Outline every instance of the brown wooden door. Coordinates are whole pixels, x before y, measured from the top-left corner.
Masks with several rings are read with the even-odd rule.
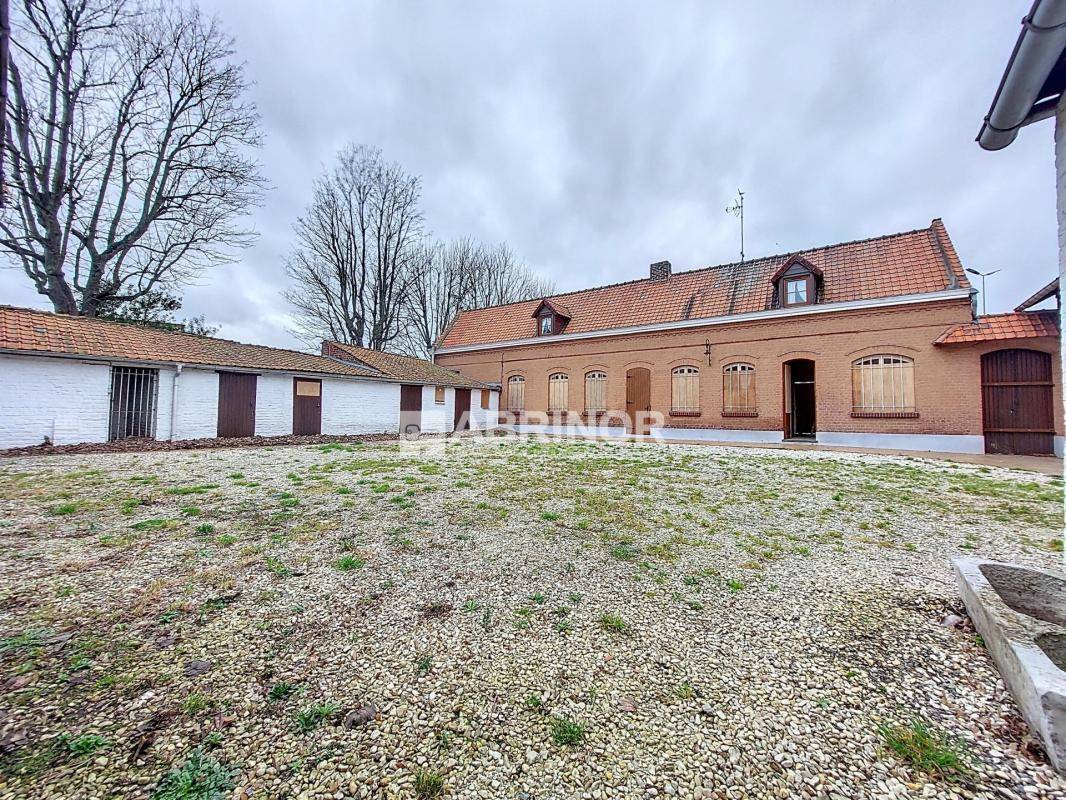
[[[469,430],[469,418],[471,394],[469,389],[455,389],[454,418],[453,429],[456,431]]]
[[[1054,448],[1054,427],[1052,403],[1053,392],[1051,355],[1043,352],[1023,349],[1007,349],[984,354],[981,359],[982,381],[982,410],[986,453],[1051,455]]]
[[[650,390],[650,370],[642,367],[635,367],[626,372],[626,405],[627,425],[631,434],[644,435],[648,433],[648,415],[651,411]]]
[[[249,437],[254,435],[255,423],[257,374],[219,372],[219,387],[217,429],[217,436],[221,438]]]
[[[401,385],[400,400],[400,435],[406,438],[417,438],[421,429],[421,417],[423,386]]]
[[[316,435],[321,434],[322,383],[320,379],[293,378],[293,435]]]

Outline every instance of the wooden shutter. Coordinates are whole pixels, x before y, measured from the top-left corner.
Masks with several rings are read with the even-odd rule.
[[[568,409],[568,375],[557,373],[549,376],[549,396],[548,411],[564,411]]]
[[[697,368],[686,366],[675,368],[672,372],[672,411],[676,413],[698,414],[700,406],[699,401],[699,372]]]

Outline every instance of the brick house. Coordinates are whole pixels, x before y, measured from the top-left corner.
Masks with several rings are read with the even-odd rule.
[[[943,224],[938,218],[924,229],[674,274],[668,261],[653,264],[645,279],[460,313],[438,344],[435,362],[478,380],[501,384],[504,421],[525,432],[552,431],[606,435],[654,433],[665,438],[748,442],[815,441],[833,445],[964,452],[1062,453],[1062,420],[1051,411],[1062,403],[1057,312],[1032,308],[1057,297],[1057,287],[1011,313],[975,318],[972,288]]]
[[[385,354],[333,342],[323,342],[321,355],[118,323],[0,305],[0,448],[34,445],[90,443],[129,438],[182,439],[329,434],[448,432],[458,429],[495,427],[498,419],[498,390],[421,359]]]

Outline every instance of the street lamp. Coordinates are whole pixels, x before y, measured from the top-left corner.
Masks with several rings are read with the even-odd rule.
[[[982,316],[987,316],[987,296],[985,290],[985,282],[986,278],[997,273],[1002,270],[999,269],[988,272],[983,272],[970,268],[965,268],[965,271],[974,275],[981,277]]]

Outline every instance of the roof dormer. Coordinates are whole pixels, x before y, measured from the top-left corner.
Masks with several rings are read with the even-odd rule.
[[[542,336],[556,335],[562,333],[571,317],[568,311],[556,302],[546,298],[541,301],[532,315],[536,320],[536,336]]]
[[[777,307],[786,308],[816,304],[823,271],[799,255],[793,255],[787,259],[772,277]]]

